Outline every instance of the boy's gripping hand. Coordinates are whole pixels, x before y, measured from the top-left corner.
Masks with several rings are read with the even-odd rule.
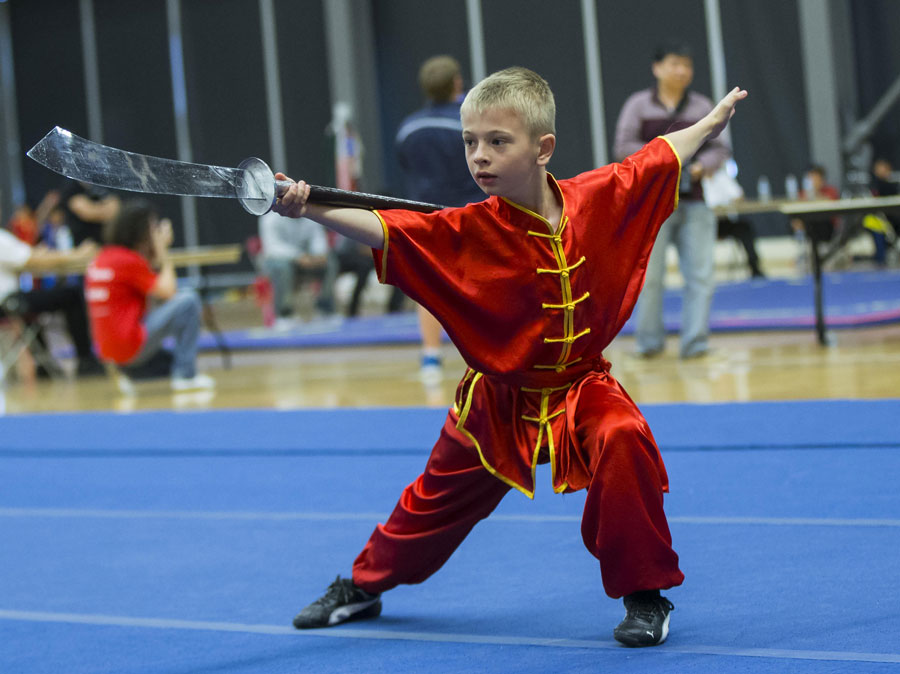
[[[337,207],[309,201],[311,187],[304,181],[294,182],[281,172],[275,174],[275,180],[291,185],[278,197],[271,210],[285,217],[298,218],[304,216],[344,236],[376,249],[382,249],[385,241],[385,232],[380,217],[367,208],[355,207]]]
[[[710,127],[708,138],[715,138],[722,132],[735,112],[735,107],[737,103],[747,97],[748,92],[735,86],[725,97],[721,99],[708,116]]]
[[[310,191],[309,185],[303,181],[294,182],[284,174],[279,172],[275,174],[276,181],[291,181],[292,183],[288,189],[277,198],[272,210],[281,215],[286,217],[297,218],[303,216],[306,211],[307,203]]]

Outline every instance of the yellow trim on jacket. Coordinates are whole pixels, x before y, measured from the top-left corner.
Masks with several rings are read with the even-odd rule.
[[[383,229],[383,238],[382,259],[380,279],[384,282],[386,282],[387,265],[389,242],[389,231],[385,221],[378,210],[371,211],[378,217]]]
[[[679,186],[681,182],[681,174],[683,165],[680,157],[674,146],[669,139],[664,136],[658,136],[668,144],[679,164],[678,174],[676,182],[676,186]],[[677,209],[679,204],[679,189],[676,187],[674,201],[674,209]]]
[[[530,491],[505,476],[488,463],[478,441],[471,432],[465,429],[464,425],[470,411],[475,386],[482,377],[483,373],[475,373],[470,384],[462,410],[459,414],[459,418],[456,424],[456,428],[473,443],[479,456],[481,462],[485,469],[489,471],[492,475],[511,487],[523,493],[530,499],[534,499],[534,491]],[[534,469],[533,472],[533,481],[534,479]]]

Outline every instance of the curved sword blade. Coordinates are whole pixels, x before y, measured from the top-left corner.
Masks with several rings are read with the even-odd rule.
[[[254,215],[262,215],[270,209],[276,195],[284,192],[291,185],[291,181],[275,181],[272,171],[262,160],[252,157],[244,160],[237,169],[191,163],[139,154],[107,146],[85,139],[57,126],[25,154],[46,167],[68,178],[115,189],[146,193],[207,197],[237,198],[246,211]],[[325,205],[377,209],[401,209],[429,212],[445,208],[440,205],[318,186],[310,185],[309,201]]]
[[[44,166],[68,178],[115,189],[146,193],[206,197],[265,199],[266,195],[255,180],[245,180],[245,170],[184,162],[134,153],[103,145],[80,137],[63,128],[57,126],[27,152],[28,156]]]

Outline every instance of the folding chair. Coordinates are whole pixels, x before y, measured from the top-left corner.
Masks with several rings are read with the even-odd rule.
[[[0,305],[0,381],[5,380],[8,373],[24,355],[34,359],[29,368],[33,369],[35,363],[43,366],[46,371],[52,375],[59,373],[59,366],[39,338],[44,326],[39,316],[25,315],[20,315]]]
[[[2,315],[0,319],[0,381],[4,381],[8,373],[35,342],[41,326],[36,323],[28,323],[15,316],[8,316]]]

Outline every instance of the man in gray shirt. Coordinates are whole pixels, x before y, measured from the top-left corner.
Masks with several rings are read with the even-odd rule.
[[[649,261],[644,286],[637,305],[636,350],[638,355],[649,358],[664,351],[665,331],[662,311],[667,248],[670,242],[676,246],[684,282],[680,354],[682,358],[696,358],[708,353],[709,316],[714,286],[714,255],[717,227],[715,217],[704,202],[701,181],[704,175],[712,175],[731,154],[729,141],[721,136],[708,142],[692,157],[681,157],[682,169],[678,209],[662,225]],[[690,47],[678,42],[670,42],[659,47],[654,54],[652,68],[657,83],[654,87],[634,93],[625,101],[617,123],[614,150],[616,160],[623,159],[657,136],[692,125],[712,110],[713,104],[706,96],[688,90],[693,78],[693,64]]]

